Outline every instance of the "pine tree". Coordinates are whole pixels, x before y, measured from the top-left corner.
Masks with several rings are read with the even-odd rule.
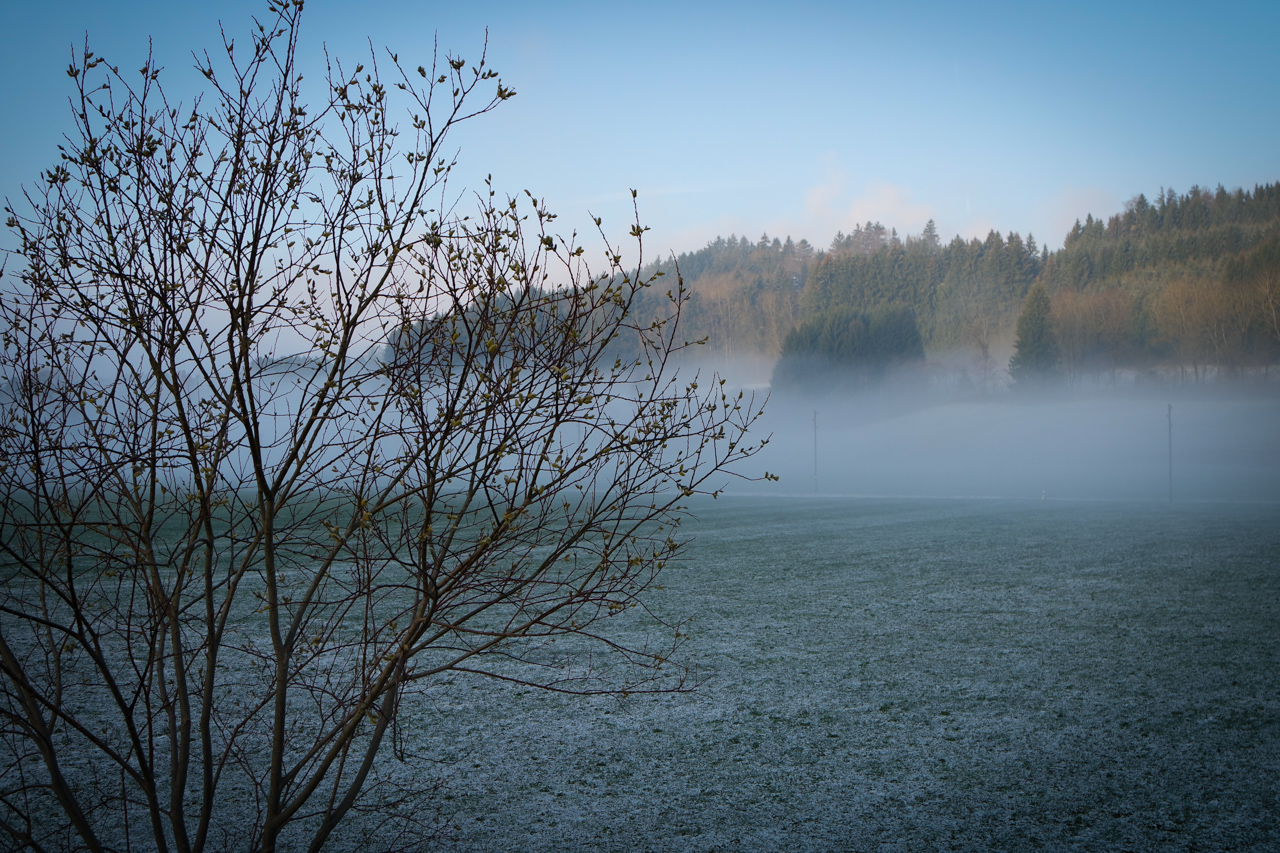
[[[1056,376],[1058,361],[1058,350],[1049,319],[1050,303],[1048,293],[1042,284],[1036,283],[1029,291],[1017,324],[1016,333],[1015,352],[1010,362],[1010,373],[1016,388],[1042,386]]]
[[[921,238],[931,250],[935,250],[939,248],[940,244],[940,239],[934,219],[930,219],[927,223],[921,236]]]

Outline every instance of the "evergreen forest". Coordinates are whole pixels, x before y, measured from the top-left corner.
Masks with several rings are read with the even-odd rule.
[[[692,298],[683,321],[685,338],[704,338],[717,361],[746,355],[781,356],[774,384],[794,384],[817,363],[847,371],[856,383],[874,381],[889,366],[917,361],[926,349],[933,357],[967,352],[975,363],[991,364],[993,350],[1035,345],[1036,352],[1013,360],[1015,385],[1030,384],[1033,376],[1069,383],[1114,380],[1120,370],[1190,382],[1267,375],[1280,354],[1280,182],[1243,190],[1162,190],[1153,201],[1140,194],[1109,220],[1090,216],[1074,225],[1057,252],[1038,245],[1033,235],[992,231],[983,239],[941,241],[932,220],[920,235],[905,235],[872,221],[834,238],[825,250],[804,240],[732,237],[711,240],[706,247],[650,266],[646,273],[680,274]],[[1020,345],[1014,336],[1034,287],[1042,291],[1033,310],[1045,314],[1041,322],[1025,321],[1039,336]]]

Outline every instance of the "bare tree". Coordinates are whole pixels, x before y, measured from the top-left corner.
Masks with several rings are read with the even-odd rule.
[[[1064,373],[1068,382],[1078,384],[1083,378],[1087,362],[1096,344],[1098,332],[1094,319],[1090,297],[1069,286],[1064,286],[1054,293],[1051,299],[1050,319],[1057,342]]]
[[[1132,299],[1118,288],[1095,292],[1082,293],[1071,287],[1063,287],[1052,296],[1050,317],[1065,374],[1070,382],[1079,383],[1089,369],[1097,382],[1102,360],[1106,358],[1113,384],[1132,337]]]
[[[403,705],[447,673],[467,673],[575,693],[681,689],[687,670],[671,663],[683,633],[644,608],[644,594],[682,545],[676,531],[689,495],[714,491],[754,449],[744,438],[759,409],[716,382],[677,379],[667,361],[678,349],[683,286],[671,284],[668,318],[637,325],[629,311],[644,282],[607,242],[603,267],[592,270],[575,238],[553,234],[551,214],[531,196],[506,200],[487,188],[466,216],[448,190],[450,130],[511,96],[487,64],[449,57],[412,69],[390,54],[350,69],[332,61],[321,108],[304,105],[296,53],[301,1],[276,3],[245,49],[224,38],[225,60],[196,57],[209,89],[193,106],[170,104],[151,61],[134,77],[86,51],[73,63],[75,125],[59,165],[7,215],[21,243],[0,301],[3,420],[0,437],[0,823],[11,847],[39,850],[319,850],[353,811],[392,808],[401,796],[381,759],[412,748],[398,725]]]
[[[1253,285],[1258,314],[1260,315],[1264,350],[1263,354],[1264,374],[1268,372],[1275,348],[1280,342],[1280,273],[1273,270],[1265,270],[1256,275],[1253,280]]]
[[[1224,373],[1238,377],[1242,376],[1249,357],[1251,340],[1258,324],[1257,319],[1256,290],[1232,283],[1217,281],[1205,296],[1205,325],[1212,355],[1220,375]]]
[[[1134,334],[1134,304],[1131,295],[1118,287],[1097,293],[1094,299],[1098,341],[1101,352],[1105,354],[1109,366],[1111,383],[1115,383],[1120,365],[1131,351]]]
[[[1209,322],[1211,284],[1202,280],[1188,277],[1180,277],[1169,282],[1160,291],[1155,301],[1154,314],[1160,337],[1169,347],[1178,366],[1180,375],[1185,378],[1185,368],[1190,363],[1195,382],[1201,381],[1203,371],[1206,376],[1211,348]]]

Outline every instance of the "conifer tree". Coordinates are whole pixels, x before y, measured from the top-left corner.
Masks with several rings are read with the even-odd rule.
[[[1058,352],[1055,338],[1049,320],[1050,303],[1048,293],[1042,284],[1036,283],[1029,291],[1016,327],[1015,352],[1010,362],[1010,373],[1016,388],[1043,385],[1057,374]]]

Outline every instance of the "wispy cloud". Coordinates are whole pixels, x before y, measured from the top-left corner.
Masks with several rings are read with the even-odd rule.
[[[916,233],[922,230],[929,219],[936,215],[932,206],[913,200],[911,188],[882,181],[875,181],[865,185],[860,192],[855,193],[847,170],[828,156],[824,180],[804,190],[801,221],[787,224],[792,231],[805,234],[811,239],[825,240],[839,231],[847,232],[867,222],[878,222],[898,229],[900,233]]]
[[[984,239],[995,227],[993,222],[984,215],[967,219],[956,232],[956,235],[966,239]]]
[[[1049,233],[1038,235],[1054,243],[1061,240],[1070,230],[1077,220],[1083,221],[1090,213],[1096,218],[1107,218],[1122,209],[1119,201],[1111,192],[1095,187],[1065,186],[1038,203],[1035,209],[1035,219],[1048,223]]]

